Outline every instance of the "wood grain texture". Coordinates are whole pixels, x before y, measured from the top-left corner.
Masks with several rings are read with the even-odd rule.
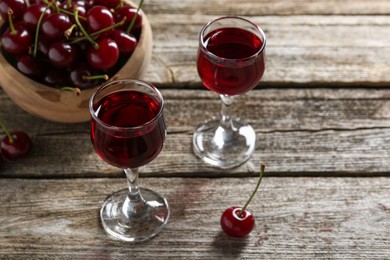
[[[220,103],[218,96],[206,90],[162,90],[166,103],[165,112],[168,128],[168,136],[163,150],[159,156],[142,170],[143,176],[253,176],[257,170],[261,161],[269,164],[269,174],[276,176],[316,175],[323,176],[344,175],[348,176],[363,175],[381,175],[388,176],[390,165],[389,157],[390,145],[390,89],[338,89],[312,88],[306,89],[259,89],[239,98],[235,105],[235,114],[245,119],[255,128],[257,135],[257,145],[253,159],[241,167],[226,171],[211,168],[202,163],[192,153],[192,134],[197,124],[218,114]],[[21,129],[27,131],[32,135],[34,147],[30,156],[22,161],[8,162],[0,168],[0,176],[37,177],[100,177],[104,176],[123,177],[122,171],[110,166],[97,157],[90,142],[88,124],[57,124],[38,119],[22,111],[5,96],[3,92],[0,96],[2,107],[0,114],[2,121],[9,123],[10,129]]]
[[[170,0],[149,0],[144,2],[143,8],[146,12],[176,15],[176,14],[197,15],[201,14],[216,15],[243,15],[258,16],[281,15],[281,16],[290,15],[376,15],[380,14],[385,15],[390,13],[390,3],[385,0],[375,0],[371,1],[355,0],[333,1],[321,0],[312,1],[310,0],[276,0],[272,1],[266,0],[243,0],[239,1],[231,0],[220,0],[216,1],[198,0],[184,0],[180,1]]]
[[[55,123],[36,118],[17,107],[0,87],[0,119],[11,129],[25,130],[32,136],[33,149],[29,157],[16,162],[6,161],[0,168],[0,259],[11,259],[341,259],[388,259],[390,255],[390,159],[390,49],[389,44],[390,2],[386,0],[365,1],[361,0],[330,1],[288,0],[199,1],[147,0],[143,8],[152,26],[154,43],[152,58],[145,77],[160,88],[164,97],[168,134],[164,149],[156,160],[141,170],[141,185],[154,189],[167,197],[172,209],[171,221],[159,236],[145,243],[135,245],[110,240],[101,227],[98,215],[101,204],[107,195],[126,186],[123,172],[103,162],[92,149],[88,123],[70,124]],[[239,168],[223,171],[208,167],[194,156],[191,149],[192,134],[197,124],[219,113],[220,105],[219,97],[203,88],[196,70],[196,57],[198,34],[204,24],[221,15],[240,15],[251,19],[263,28],[267,36],[267,66],[264,78],[256,89],[238,99],[235,105],[235,114],[247,120],[257,131],[257,146],[253,159]],[[260,161],[267,164],[266,176],[250,207],[256,218],[256,228],[247,239],[231,239],[221,232],[219,222],[222,211],[229,206],[244,204],[256,182]]]
[[[57,180],[0,179],[0,203],[2,207],[0,214],[0,256],[13,258],[104,259],[130,258],[135,259],[170,259],[174,258],[209,259],[284,259],[288,258],[303,259],[323,258],[384,259],[390,255],[390,200],[388,193],[390,186],[390,178],[265,178],[250,208],[254,214],[257,226],[247,239],[231,239],[220,231],[219,220],[224,208],[234,205],[241,205],[247,198],[257,179],[253,178],[223,178],[219,179],[185,178],[145,178],[141,180],[142,184],[166,196],[172,209],[170,221],[161,234],[148,242],[134,245],[113,241],[106,236],[99,222],[98,213],[100,206],[106,195],[125,186],[125,179],[79,179]]]
[[[249,16],[251,20],[260,25],[266,33],[267,38],[266,55],[266,70],[260,86],[264,84],[277,87],[281,84],[297,84],[320,85],[326,82],[330,86],[351,85],[388,86],[390,81],[390,55],[388,29],[390,22],[390,16],[300,16]],[[198,35],[203,25],[218,16],[195,13],[191,14],[161,14],[152,12],[148,14],[152,26],[154,41],[153,57],[145,78],[149,81],[156,83],[186,87],[199,84],[199,77],[196,70],[196,55],[198,43]]]

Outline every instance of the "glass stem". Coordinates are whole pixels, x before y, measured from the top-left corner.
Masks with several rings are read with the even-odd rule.
[[[139,168],[132,168],[130,169],[124,169],[124,171],[126,175],[128,186],[128,191],[126,199],[123,205],[122,210],[123,214],[128,218],[130,217],[135,218],[133,217],[141,216],[144,212],[147,205],[146,204],[145,200],[142,198],[138,184],[138,182]]]
[[[237,129],[234,127],[233,122],[233,118],[232,114],[234,98],[233,96],[225,95],[220,95],[221,101],[222,101],[221,112],[220,125],[223,129],[223,138],[226,142],[227,141],[234,139]]]

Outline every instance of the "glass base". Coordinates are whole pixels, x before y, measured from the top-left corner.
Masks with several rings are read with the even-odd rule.
[[[224,127],[220,125],[220,119],[216,119],[214,120],[208,121],[198,126],[193,136],[193,149],[195,154],[205,162],[213,166],[223,169],[233,168],[241,165],[250,159],[255,149],[256,138],[256,134],[254,130],[250,125],[242,123],[237,119],[230,121],[229,125]]]
[[[100,211],[100,216],[102,224],[105,230],[111,238],[129,242],[139,242],[147,240],[158,234],[167,223],[169,218],[170,212],[167,200],[154,191],[148,189],[140,188],[140,193],[143,199],[141,211],[138,203],[134,209],[138,208],[138,212],[130,216],[127,216],[133,212],[126,212],[123,206],[127,198],[128,189],[124,189],[110,195],[105,201]]]

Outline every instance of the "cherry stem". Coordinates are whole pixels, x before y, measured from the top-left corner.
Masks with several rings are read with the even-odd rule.
[[[127,34],[129,34],[131,30],[135,23],[137,16],[138,18],[139,11],[143,4],[144,0],[141,0],[138,6],[136,13],[132,19],[132,20],[126,31]]]
[[[12,18],[13,12],[14,11],[10,8],[9,7],[7,11],[8,17],[10,30],[12,35],[14,35],[18,32],[15,29]]]
[[[104,32],[108,31],[112,29],[114,29],[123,25],[126,19],[125,17],[123,20],[111,26],[106,27],[98,31],[94,32],[88,35],[91,37],[94,37],[99,35]],[[71,44],[79,42],[89,38],[86,36],[81,36],[83,37],[73,38],[73,40],[69,43]]]
[[[243,213],[244,212],[251,201],[256,193],[259,187],[263,177],[265,168],[265,164],[262,163],[260,168],[260,176],[255,189],[250,197],[246,203],[242,208],[237,215],[239,217],[241,217]]]
[[[2,128],[6,134],[9,140],[9,141],[11,144],[14,143],[14,138],[13,138],[11,133],[10,132],[4,124],[0,122],[0,128]]]
[[[95,42],[82,25],[79,20],[79,18],[77,6],[75,6],[74,9],[74,15],[75,21],[77,25],[84,35],[93,46],[96,49],[100,48],[99,47],[99,45]]]
[[[69,15],[74,16],[74,13],[67,11],[69,10],[61,9],[62,8],[58,9],[61,11],[59,12]],[[79,17],[79,19],[87,20],[87,18],[83,16],[79,16],[81,15],[77,16]]]
[[[109,78],[110,77],[106,74],[102,74],[104,75],[97,75],[91,76],[83,75],[82,78],[84,80],[90,80],[99,79],[108,80]]]
[[[46,13],[46,12],[53,4],[53,2],[48,3],[48,4],[45,9],[41,14],[38,21],[36,30],[34,42],[33,56],[35,59],[37,55],[38,45],[39,33],[43,18]]]
[[[76,29],[77,25],[75,24],[74,23],[71,27],[64,32],[64,35],[66,39],[70,39],[69,38],[71,35],[75,27]]]
[[[61,87],[60,89],[64,91],[68,91],[75,92],[78,97],[81,93],[81,90],[79,88],[71,87]]]

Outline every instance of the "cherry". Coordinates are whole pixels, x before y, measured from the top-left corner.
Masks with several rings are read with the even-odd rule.
[[[62,41],[59,41],[54,43],[49,47],[48,54],[49,61],[52,65],[58,68],[66,68],[70,66],[76,61],[77,57],[78,51],[76,46]]]
[[[137,40],[133,35],[125,33],[125,32],[121,30],[116,29],[112,32],[111,36],[113,40],[117,43],[119,50],[122,54],[129,54],[133,53],[137,45]]]
[[[107,27],[112,26],[115,24],[113,16],[109,9],[107,7],[99,5],[96,5],[87,11],[87,15],[88,31],[91,33],[99,31]],[[104,34],[107,35],[107,33]]]
[[[255,221],[252,213],[247,210],[246,209],[249,204],[253,198],[259,187],[264,174],[265,165],[261,163],[260,176],[255,189],[250,197],[244,206],[245,207],[234,206],[229,208],[224,211],[221,217],[220,223],[223,231],[228,235],[234,237],[244,237],[248,235],[252,230],[255,224]]]
[[[2,140],[1,144],[0,145],[0,150],[4,157],[11,160],[16,160],[25,157],[29,152],[31,148],[32,144],[30,137],[24,132],[23,131],[19,131],[9,132],[7,128],[0,122],[0,127],[5,131],[6,135]]]
[[[221,226],[224,232],[230,236],[235,237],[243,237],[248,235],[252,230],[255,224],[254,217],[250,212],[245,210],[239,218],[238,213],[243,209],[238,206],[227,208],[224,212],[221,219]]]
[[[39,4],[41,3],[37,4],[34,4],[29,6],[26,11],[23,15],[23,21],[27,28],[31,31],[35,31],[38,25],[39,17],[40,19],[41,14],[45,12],[43,19],[44,19],[51,13],[51,9],[47,9],[45,4]]]
[[[90,65],[95,68],[97,69],[106,70],[114,66],[118,60],[119,58],[119,51],[118,46],[116,42],[109,38],[102,38],[97,41],[98,47],[97,49],[92,46],[89,47],[87,51],[87,59]]]
[[[65,31],[69,29],[72,25],[72,23],[68,15],[61,13],[53,13],[48,16],[43,22],[41,26],[42,37],[53,41],[65,39]]]
[[[11,9],[13,14],[12,15],[12,19],[15,21],[21,20],[25,11],[26,11],[27,7],[24,0],[1,0],[0,3],[0,14],[5,21],[8,21],[8,13],[9,9]]]
[[[43,79],[44,82],[50,86],[58,87],[65,86],[69,84],[70,84],[68,77],[68,73],[65,72],[56,68],[50,68],[47,72]]]
[[[74,12],[74,8],[77,8],[78,14],[82,19],[80,19],[80,21],[84,27],[87,24],[86,19],[86,13],[87,13],[86,9],[86,5],[84,1],[65,1],[61,3],[60,3],[59,7],[64,10],[69,11],[67,12],[72,13]],[[72,15],[69,17],[72,22],[74,22],[74,16]]]
[[[9,58],[10,63],[24,75],[42,83],[59,88],[68,87],[72,88],[83,89],[95,86],[106,80],[117,72],[123,66],[135,49],[141,32],[142,16],[138,12],[144,1],[139,1],[138,8],[134,8],[124,1],[118,0],[0,0],[0,15],[4,17],[5,26],[0,37],[0,47]],[[130,28],[134,29],[129,34]]]
[[[29,55],[24,55],[20,57],[19,58],[16,65],[19,71],[20,71],[27,76],[31,77],[32,78],[39,78],[43,75],[45,71],[45,67],[42,61]]]
[[[122,1],[118,0],[95,0],[95,4],[97,5],[101,5],[106,7],[110,9],[113,9],[120,5],[118,4]]]
[[[41,58],[46,59],[48,58],[48,54],[50,47],[52,43],[52,42],[45,40],[39,40],[38,43],[38,48],[39,54]]]
[[[9,54],[17,56],[23,54],[27,53],[29,48],[32,43],[32,37],[30,33],[22,22],[18,22],[16,23],[6,30],[1,39],[1,43],[4,50],[8,52]]]
[[[95,5],[95,0],[78,0],[80,1],[76,1],[80,4],[81,2],[85,2],[82,4],[88,9],[89,9],[93,6]]]
[[[97,71],[87,64],[80,64],[75,67],[75,68],[70,70],[70,80],[73,86],[78,88],[81,89],[86,89],[91,87],[96,86],[100,83],[102,79],[104,80],[108,80],[108,76],[106,75],[98,75]]]
[[[137,13],[137,8],[127,5],[117,9],[114,13],[114,18],[115,22],[119,22],[126,18],[126,20],[124,24],[121,28],[121,29],[126,31],[128,28],[132,20]],[[138,14],[132,28],[132,31],[141,29],[142,25],[142,15],[139,11]]]

